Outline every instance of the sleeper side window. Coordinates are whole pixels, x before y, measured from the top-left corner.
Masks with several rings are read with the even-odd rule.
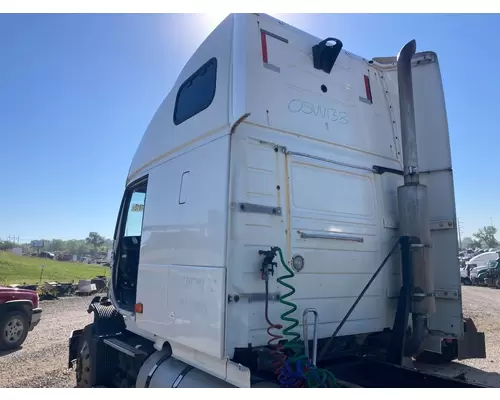
[[[217,58],[212,58],[200,68],[185,81],[180,87],[178,91],[174,111],[173,120],[175,125],[179,125],[189,119],[206,109],[211,105],[215,96],[217,75]]]

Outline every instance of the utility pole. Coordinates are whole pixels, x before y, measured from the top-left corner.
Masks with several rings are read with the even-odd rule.
[[[16,235],[9,235],[8,237],[8,241],[14,244],[19,244],[19,236],[16,237]]]
[[[9,235],[7,239],[8,242],[15,244],[19,244],[19,240],[20,240],[19,236],[13,235]]]
[[[462,233],[462,226],[460,221],[457,217],[457,227],[459,243],[459,248],[462,249],[462,241],[461,237]]]

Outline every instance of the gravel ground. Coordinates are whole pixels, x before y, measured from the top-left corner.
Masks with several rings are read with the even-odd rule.
[[[82,328],[92,321],[92,317],[86,312],[91,297],[78,297],[76,298],[65,298],[54,301],[42,301],[41,306],[43,310],[41,322],[34,330],[29,333],[25,342],[20,350],[9,353],[0,353],[0,387],[22,387],[41,388],[45,387],[60,388],[75,386],[75,372],[67,369],[68,340],[72,330]]]
[[[67,370],[67,353],[68,339],[72,330],[81,328],[91,322],[92,317],[85,312],[91,298],[83,297],[41,302],[43,310],[41,323],[30,334],[20,350],[9,353],[0,353],[0,387],[27,387],[40,388],[45,387],[62,388],[75,386],[75,379],[74,370]],[[500,316],[500,290],[478,287],[463,287],[463,299],[464,316],[472,317],[478,329],[486,334],[487,358],[481,359],[456,362],[440,367],[418,365],[419,368],[431,372],[453,377],[463,374],[467,380],[476,382],[489,386],[500,387]],[[483,308],[487,303],[488,309]]]
[[[472,318],[479,332],[484,332],[486,341],[486,359],[474,359],[461,361],[438,367],[430,366],[418,366],[423,370],[448,376],[455,377],[462,374],[469,381],[492,387],[500,387],[500,290],[483,287],[462,286],[463,306],[463,316]]]

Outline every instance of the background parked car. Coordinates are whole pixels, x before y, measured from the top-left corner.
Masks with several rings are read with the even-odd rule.
[[[470,279],[472,284],[475,285],[483,285],[485,284],[484,279],[487,275],[487,271],[491,269],[496,267],[499,259],[495,259],[497,260],[492,260],[488,261],[486,265],[484,266],[477,267],[471,270],[470,275]]]
[[[471,270],[477,267],[485,267],[488,262],[496,260],[499,256],[497,252],[484,252],[486,253],[479,254],[473,257],[468,261],[466,263],[466,267],[470,270]]]
[[[40,322],[42,310],[39,306],[39,298],[37,293],[32,290],[0,286],[0,350],[11,350],[20,347],[25,340],[29,332]]]

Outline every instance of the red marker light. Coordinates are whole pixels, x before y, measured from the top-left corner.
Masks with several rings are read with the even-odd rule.
[[[364,79],[366,94],[366,99],[371,103],[373,102],[372,97],[372,95],[370,83],[369,76],[365,75],[364,74]]]
[[[262,58],[264,63],[267,64],[268,62],[267,47],[266,32],[262,30],[261,31],[261,38],[262,54]]]

